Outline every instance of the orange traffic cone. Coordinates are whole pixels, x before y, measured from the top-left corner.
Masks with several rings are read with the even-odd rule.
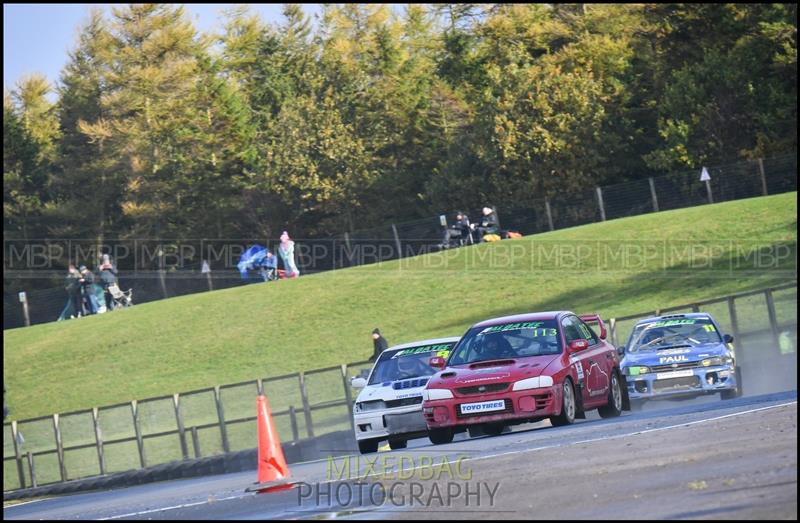
[[[262,492],[291,489],[294,484],[288,480],[290,473],[284,457],[278,435],[273,422],[267,398],[260,394],[257,398],[257,425],[258,447],[258,483],[253,487],[246,490]]]

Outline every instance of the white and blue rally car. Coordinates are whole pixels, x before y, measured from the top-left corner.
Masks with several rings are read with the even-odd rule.
[[[373,366],[368,378],[357,377],[350,380],[353,388],[363,388],[356,399],[353,411],[355,435],[361,454],[376,452],[381,441],[387,439],[391,449],[405,448],[409,439],[428,436],[427,427],[422,411],[422,392],[430,377],[438,371],[429,365],[430,358],[434,356],[447,357],[460,338],[451,337],[425,340],[394,346],[383,351]]]
[[[619,348],[623,353],[621,368],[627,382],[628,392],[632,407],[640,407],[646,400],[667,399],[680,399],[719,393],[723,400],[739,397],[742,392],[741,369],[736,365],[732,336],[722,333],[717,323],[710,314],[701,312],[653,317],[639,321],[633,329],[624,347]]]

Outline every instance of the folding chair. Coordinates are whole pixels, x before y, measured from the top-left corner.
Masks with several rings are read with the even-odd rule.
[[[114,284],[108,285],[108,290],[114,300],[115,306],[129,307],[133,305],[132,296],[132,289],[129,289],[125,292],[121,291],[121,290],[115,282]]]

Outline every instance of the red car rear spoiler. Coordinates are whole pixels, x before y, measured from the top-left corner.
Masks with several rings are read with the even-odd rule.
[[[588,314],[586,315],[580,315],[579,317],[582,321],[587,322],[594,322],[598,323],[600,330],[600,339],[606,339],[607,333],[605,325],[599,314]]]

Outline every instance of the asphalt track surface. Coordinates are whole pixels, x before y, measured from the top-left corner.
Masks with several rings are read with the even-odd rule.
[[[244,491],[256,480],[253,472],[167,482],[33,501],[4,508],[3,519],[339,519],[455,518],[460,519],[797,519],[797,395],[794,391],[721,401],[715,396],[683,403],[669,402],[605,421],[593,413],[569,427],[552,428],[548,422],[516,426],[512,432],[495,437],[481,437],[433,447],[425,438],[409,443],[409,449],[291,465],[292,479],[303,483],[288,491],[257,494]]]

